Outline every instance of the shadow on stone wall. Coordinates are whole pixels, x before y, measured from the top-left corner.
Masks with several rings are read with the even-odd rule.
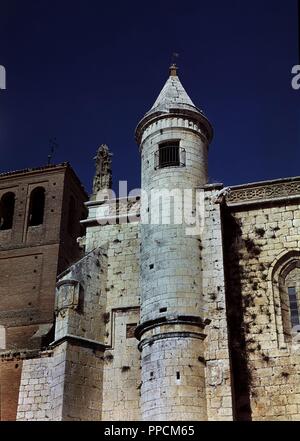
[[[241,229],[239,224],[226,206],[222,206],[222,212],[224,235],[224,253],[225,271],[226,293],[227,316],[229,336],[229,347],[232,377],[233,401],[233,409],[234,419],[238,421],[251,421],[250,389],[251,379],[247,356],[245,332],[245,324],[243,318],[243,303],[241,281],[242,275],[242,267],[240,264],[240,257],[239,250],[243,245],[241,237]]]

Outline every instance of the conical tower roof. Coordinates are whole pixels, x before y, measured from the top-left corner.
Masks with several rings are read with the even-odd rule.
[[[170,75],[165,84],[158,97],[150,110],[145,114],[148,115],[154,112],[168,112],[172,109],[183,109],[195,111],[203,114],[203,112],[196,107],[188,95],[183,86],[177,74],[177,67],[173,64],[170,68]]]
[[[182,117],[188,117],[206,127],[207,137],[208,141],[211,141],[213,133],[212,127],[202,110],[196,107],[181,83],[177,74],[177,66],[173,63],[170,67],[169,77],[156,100],[151,108],[140,121],[135,131],[137,144],[140,145],[141,137],[143,132],[148,125],[154,121],[168,116],[168,114],[176,115]]]

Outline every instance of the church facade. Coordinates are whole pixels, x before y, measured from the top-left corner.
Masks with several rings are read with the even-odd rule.
[[[141,195],[114,199],[111,195],[111,159],[107,146],[101,146],[96,157],[97,170],[94,180],[94,193],[86,204],[88,216],[80,222],[87,232],[78,240],[84,251],[84,256],[61,273],[56,284],[54,336],[48,346],[32,355],[23,350],[21,375],[16,419],[20,421],[45,420],[144,420],[148,421],[221,420],[300,420],[300,177],[261,182],[224,188],[223,184],[208,184],[208,150],[213,134],[212,126],[202,111],[195,106],[184,89],[173,64],[168,79],[153,106],[140,121],[135,132],[142,163]]]

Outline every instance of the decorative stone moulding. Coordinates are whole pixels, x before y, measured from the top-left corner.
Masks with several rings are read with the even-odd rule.
[[[213,135],[213,129],[207,118],[203,115],[194,110],[170,109],[168,113],[157,112],[147,115],[141,120],[136,129],[136,142],[140,147],[142,144],[142,140],[150,134],[153,130],[153,124],[159,124],[155,129],[166,128],[168,126],[161,127],[162,123],[166,119],[170,121],[170,127],[181,127],[195,131],[203,136],[203,140],[209,143],[212,141]],[[172,124],[172,120],[176,119],[176,124]]]
[[[230,192],[226,198],[226,202],[229,204],[241,203],[249,201],[259,201],[280,198],[285,198],[291,196],[296,196],[300,197],[300,180],[289,182],[281,182],[279,181],[267,184],[261,185],[249,186],[245,186],[242,188],[236,188],[232,187]]]
[[[157,318],[153,320],[149,320],[138,325],[135,330],[135,336],[140,342],[138,346],[139,350],[146,344],[152,344],[156,340],[165,338],[189,336],[203,340],[207,336],[202,331],[210,322],[209,318],[204,320],[197,316],[187,316],[177,315],[179,316],[167,317],[165,316]],[[186,325],[186,330],[182,326],[181,331],[176,330],[176,325]],[[192,331],[190,330],[194,327],[199,328],[199,332]],[[174,328],[173,331],[169,327]],[[166,328],[166,332],[162,331]],[[157,329],[160,332],[157,334]]]

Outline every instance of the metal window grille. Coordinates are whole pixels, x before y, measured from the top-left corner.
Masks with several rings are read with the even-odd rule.
[[[179,142],[170,142],[164,143],[159,145],[159,149],[155,154],[155,169],[160,168],[176,166],[185,166],[185,149],[179,147]]]

